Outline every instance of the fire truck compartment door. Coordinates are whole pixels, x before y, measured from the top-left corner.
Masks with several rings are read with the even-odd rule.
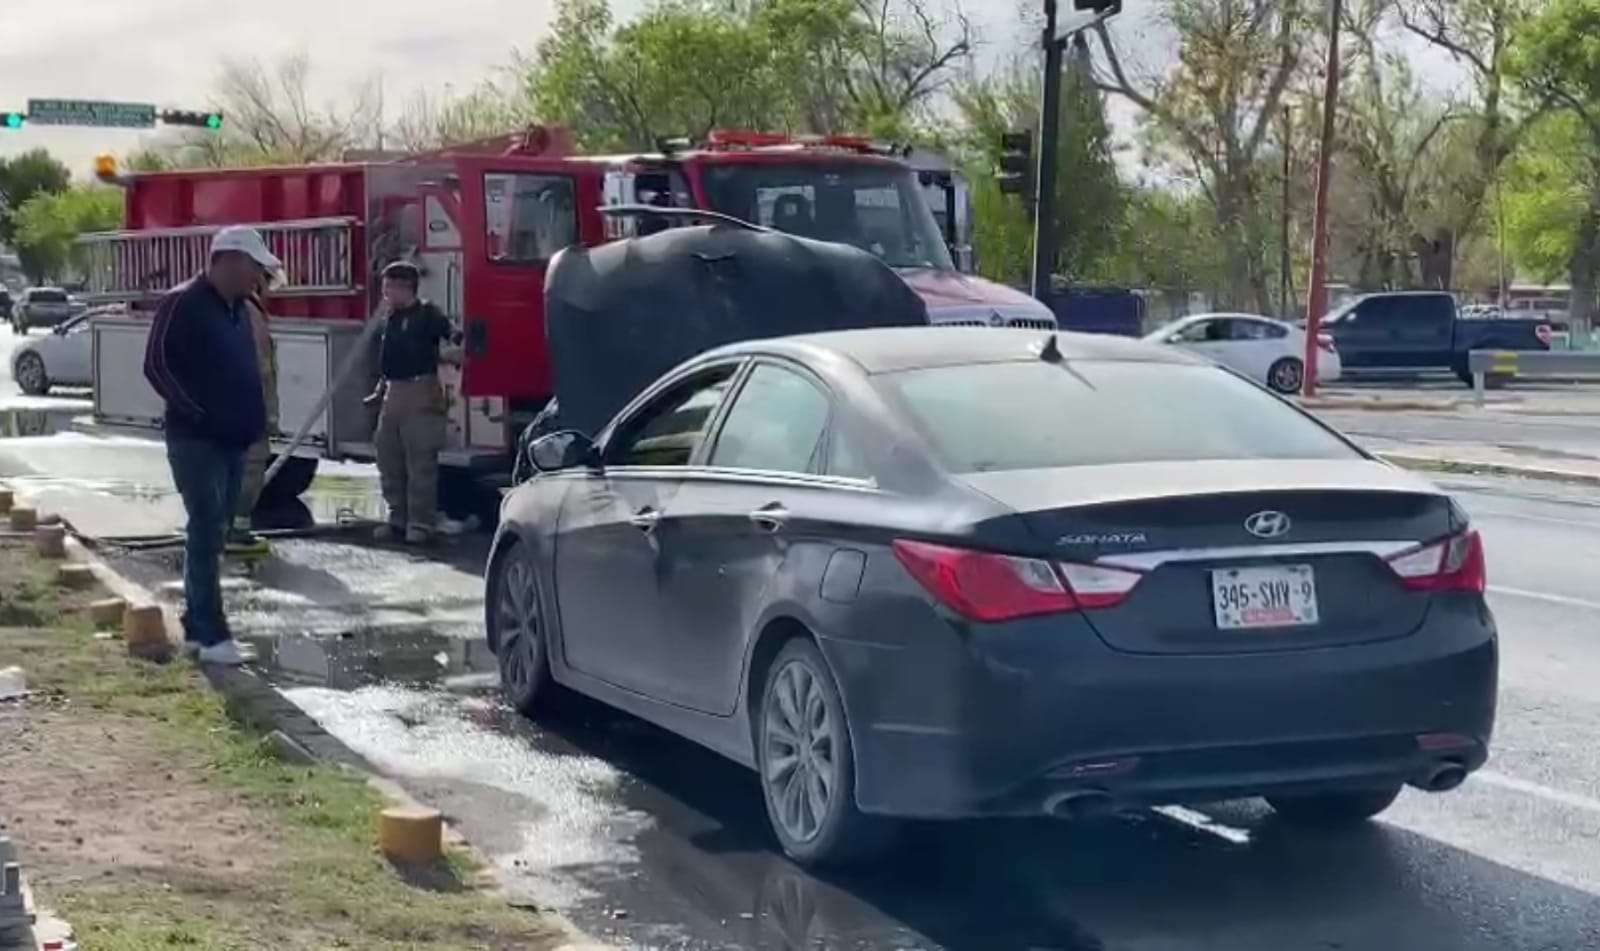
[[[599,170],[584,177],[560,160],[505,158],[461,159],[466,278],[463,322],[465,369],[462,389],[467,397],[496,396],[515,401],[547,397],[552,391],[545,333],[543,292],[547,265],[557,252],[580,241],[580,208],[594,208],[600,199]]]

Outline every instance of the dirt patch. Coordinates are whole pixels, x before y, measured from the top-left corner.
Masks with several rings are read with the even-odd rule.
[[[26,627],[0,627],[0,667],[19,665],[27,672],[29,696],[0,704],[0,829],[12,838],[38,896],[74,925],[84,948],[325,949],[552,948],[564,940],[555,921],[509,907],[488,889],[471,856],[455,850],[430,869],[395,869],[374,848],[376,817],[384,803],[361,775],[332,768],[284,763],[264,739],[228,720],[222,701],[188,663],[157,665],[130,659],[120,641],[95,639],[84,617],[85,606],[102,592],[62,592],[51,583],[52,566],[37,562],[27,547],[0,541],[0,604],[35,621]]]
[[[205,784],[202,765],[168,743],[153,738],[143,724],[122,717],[36,710],[15,704],[0,710],[0,776],[4,776],[4,795],[0,799],[0,827],[23,841],[36,884],[44,888],[119,872],[157,874],[174,867],[199,875],[235,875],[274,859],[275,847],[268,827],[251,814],[241,796]]]

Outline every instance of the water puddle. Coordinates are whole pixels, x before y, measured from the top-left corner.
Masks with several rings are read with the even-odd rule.
[[[84,407],[41,409],[9,408],[0,410],[0,439],[48,436],[74,430],[73,420],[84,414]]]
[[[261,669],[285,685],[312,685],[346,691],[379,684],[446,687],[457,693],[475,693],[493,690],[498,684],[495,658],[483,639],[449,636],[422,630],[407,630],[359,628],[333,635],[307,634],[246,634],[242,638],[256,648]]]

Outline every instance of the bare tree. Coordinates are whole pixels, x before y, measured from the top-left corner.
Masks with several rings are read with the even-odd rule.
[[[1096,75],[1099,87],[1136,105],[1153,125],[1154,141],[1196,177],[1216,215],[1226,263],[1226,285],[1222,290],[1223,303],[1236,306],[1252,305],[1264,311],[1270,308],[1264,251],[1271,243],[1262,209],[1266,181],[1259,157],[1282,100],[1301,63],[1302,35],[1311,29],[1297,0],[1162,0],[1158,16],[1179,35],[1178,62],[1163,75],[1136,82],[1123,62],[1110,32],[1102,26],[1097,32],[1103,61]]]
[[[361,83],[343,103],[315,104],[311,90],[309,58],[300,54],[287,57],[270,68],[255,59],[223,63],[211,96],[212,106],[224,113],[224,127],[218,132],[190,130],[161,138],[142,157],[142,161],[172,165],[213,167],[336,162],[347,149],[368,146],[376,140],[381,110],[377,82]]]

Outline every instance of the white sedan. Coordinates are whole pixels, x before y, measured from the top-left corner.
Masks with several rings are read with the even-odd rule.
[[[83,387],[92,386],[92,335],[90,328],[91,313],[87,312],[75,316],[56,326],[43,336],[30,336],[18,345],[12,355],[12,377],[23,392],[32,395],[44,395],[54,386]]]
[[[1178,346],[1208,358],[1280,393],[1291,394],[1300,390],[1304,377],[1305,334],[1303,330],[1285,322],[1257,315],[1228,313],[1209,313],[1189,316],[1164,326],[1143,338],[1148,342]],[[1322,333],[1318,339],[1318,382],[1337,381],[1342,371],[1340,358],[1331,334]]]

